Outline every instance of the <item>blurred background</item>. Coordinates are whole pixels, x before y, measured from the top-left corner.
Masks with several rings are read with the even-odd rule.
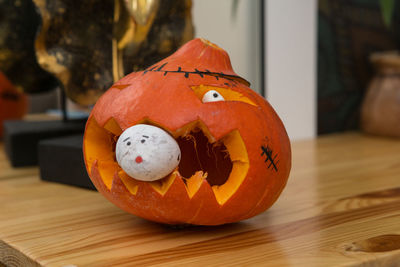
[[[375,53],[398,50],[400,33],[398,26],[400,21],[398,1],[392,0],[258,0],[249,1],[241,0],[195,0],[180,2],[178,6],[185,6],[187,11],[179,11],[179,7],[172,7],[175,11],[164,16],[171,18],[177,14],[183,14],[181,23],[187,27],[175,35],[183,37],[174,43],[162,56],[172,53],[184,40],[189,39],[188,28],[188,21],[192,21],[192,37],[203,37],[219,45],[229,53],[234,70],[240,75],[251,82],[251,88],[265,96],[275,109],[283,121],[292,140],[311,138],[319,135],[359,129],[362,125],[362,107],[369,87],[376,75],[380,73],[377,69],[384,64],[380,58],[371,60]],[[22,54],[31,49],[31,54],[24,55],[19,68],[10,71],[5,63],[4,50],[0,53],[0,71],[11,74],[10,81],[15,83],[15,76],[27,74],[34,68],[38,81],[32,85],[44,90],[26,90],[29,103],[28,113],[41,113],[60,108],[60,85],[55,78],[61,79],[59,73],[49,73],[44,64],[35,62],[35,56],[40,54],[29,47],[37,37],[34,27],[42,29],[47,26],[41,22],[41,17],[50,15],[57,17],[57,11],[51,10],[56,6],[46,5],[46,1],[16,0],[0,0],[1,12],[0,23],[1,46],[14,41],[15,48],[12,52]],[[67,100],[67,106],[70,111],[87,111],[91,105],[80,105],[85,101],[75,101]],[[18,16],[22,15],[34,21],[27,27],[13,28]],[[11,29],[32,42],[21,42],[7,34]],[[384,57],[383,62],[392,61],[391,69],[395,68],[397,56],[391,52],[393,56]],[[392,84],[397,84],[396,75],[391,75]],[[11,6],[16,7],[17,13],[10,13]],[[393,92],[392,98],[400,93]],[[83,12],[88,20],[92,18]],[[367,123],[371,118],[367,113]],[[47,9],[47,13],[43,11],[43,6]],[[56,90],[47,89],[54,86]]]
[[[362,105],[369,87],[375,77],[379,72],[370,57],[377,53],[396,50],[399,46],[400,36],[399,26],[400,20],[400,7],[398,1],[376,0],[337,0],[333,1],[323,0],[268,0],[264,1],[238,1],[236,15],[232,17],[230,10],[234,9],[235,1],[218,1],[214,3],[215,8],[210,8],[212,1],[194,1],[193,12],[197,35],[209,38],[223,47],[229,52],[235,70],[249,80],[254,90],[261,90],[263,81],[265,84],[264,95],[276,110],[283,121],[292,140],[310,138],[320,135],[360,129]],[[387,86],[398,88],[390,96],[398,99],[396,103],[383,102],[387,105],[395,105],[385,112],[398,118],[374,127],[381,128],[387,124],[400,123],[400,95],[396,78],[391,73],[392,84]],[[384,109],[376,107],[384,104],[367,102],[366,110],[371,111],[375,106],[374,113],[384,121]],[[377,129],[369,129],[366,121],[363,128],[371,133],[379,133]],[[208,13],[206,21],[202,20],[202,13]],[[397,55],[386,60],[398,61]],[[264,46],[264,58],[259,57],[263,54],[261,44]],[[365,113],[366,120],[374,120]],[[262,30],[264,34],[264,42],[261,41]],[[260,64],[265,64],[261,74]],[[220,10],[226,10],[226,14],[220,14]],[[386,131],[386,135],[397,135]],[[389,68],[397,68],[392,64]]]

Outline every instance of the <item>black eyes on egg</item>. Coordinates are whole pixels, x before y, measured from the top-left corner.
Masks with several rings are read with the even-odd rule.
[[[127,143],[125,144],[128,146],[132,145],[131,144],[131,142],[129,142],[131,141],[125,142],[131,138],[129,137],[124,140],[122,141]],[[146,142],[146,139],[141,139],[140,141],[142,144]],[[144,135],[141,137],[148,138],[150,137],[146,135]]]
[[[125,144],[128,146],[132,145],[131,144],[131,142],[129,141]],[[144,139],[143,139],[140,141],[142,144],[145,143],[146,140]]]

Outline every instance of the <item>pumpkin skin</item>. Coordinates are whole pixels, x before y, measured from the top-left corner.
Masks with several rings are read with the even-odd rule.
[[[89,175],[96,188],[109,200],[123,210],[152,221],[169,224],[217,225],[235,222],[255,216],[270,207],[277,199],[286,184],[291,166],[291,156],[290,143],[282,122],[267,101],[249,88],[247,81],[237,75],[232,69],[228,54],[221,48],[203,39],[194,39],[183,46],[171,56],[141,72],[131,73],[116,83],[98,100],[89,117],[86,127],[83,147],[86,167]],[[221,168],[229,172],[221,183],[215,175],[208,180],[214,170],[197,170],[190,175],[183,175],[183,170],[190,170],[191,157],[185,158],[185,154],[190,155],[183,146],[181,165],[167,177],[155,182],[143,182],[128,176],[115,161],[115,143],[122,131],[139,123],[149,124],[159,127],[171,134],[177,140],[185,140],[193,138],[196,152],[201,151],[200,145],[205,145],[198,136],[200,132],[207,137],[208,147],[224,146],[217,153],[222,153],[225,161],[214,158],[210,161],[221,162]],[[217,90],[226,100],[204,103],[201,98],[210,90]],[[208,157],[201,154],[197,156],[199,162]],[[227,156],[230,162],[226,163]]]
[[[27,110],[27,97],[22,93],[17,91],[17,90],[14,86],[7,78],[4,74],[0,72],[0,138],[3,134],[3,121],[6,120],[16,119],[20,119],[26,114]]]

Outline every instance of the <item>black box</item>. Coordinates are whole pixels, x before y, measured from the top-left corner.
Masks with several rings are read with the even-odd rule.
[[[75,135],[64,137],[43,140],[39,142],[38,151],[40,174],[42,180],[66,184],[91,189],[95,189],[86,171],[83,156],[82,148],[83,134]]]
[[[65,122],[61,121],[20,121],[22,120],[14,121],[12,120],[4,122],[4,144],[6,153],[13,167],[29,166],[36,165],[38,161],[37,152],[37,146],[40,140],[74,134],[83,133],[86,121],[86,119],[82,120],[73,120]]]

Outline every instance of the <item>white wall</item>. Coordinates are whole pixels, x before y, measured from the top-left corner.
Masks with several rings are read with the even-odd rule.
[[[267,98],[282,119],[285,125],[291,139],[301,139],[314,137],[316,134],[316,24],[317,4],[316,0],[268,0],[266,3],[266,49],[267,72],[266,77]]]
[[[251,88],[258,92],[260,89],[260,64],[261,60],[260,55],[260,22],[259,0],[239,0],[238,4],[236,16],[232,15],[232,0],[193,0],[193,7],[192,11],[196,37],[201,37],[207,39],[221,47],[229,53],[234,71],[239,75],[248,80],[251,84]]]
[[[283,121],[291,139],[301,139],[314,137],[316,133],[316,25],[317,0],[265,0],[265,16],[266,56],[265,60],[266,66],[266,96]],[[260,0],[239,0],[236,17],[232,17],[232,0],[193,0],[193,21],[195,26],[196,36],[206,38],[225,49],[230,55],[234,71],[251,82],[251,88],[259,92],[261,79],[260,65],[261,61],[260,55]]]

